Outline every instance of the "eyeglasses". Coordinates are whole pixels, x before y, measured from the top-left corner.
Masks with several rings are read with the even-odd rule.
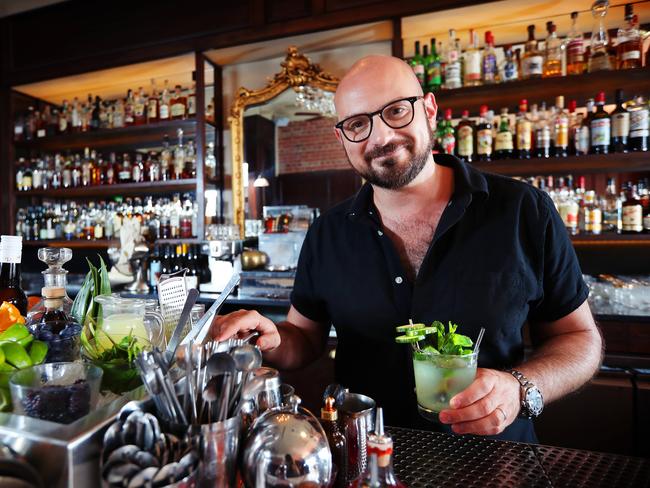
[[[391,102],[375,112],[355,115],[347,118],[339,122],[334,126],[338,129],[341,130],[346,139],[351,142],[358,143],[368,139],[372,131],[374,115],[379,115],[382,121],[389,127],[395,129],[399,129],[405,127],[411,123],[414,117],[414,103],[418,100],[423,98],[423,96],[414,96]]]

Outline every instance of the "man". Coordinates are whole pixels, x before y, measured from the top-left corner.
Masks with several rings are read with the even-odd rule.
[[[371,396],[384,408],[387,424],[437,428],[418,418],[409,346],[395,344],[395,327],[411,320],[428,324],[435,320],[461,324],[458,332],[476,339],[481,326],[486,328],[475,382],[452,399],[450,408],[440,413],[441,430],[536,442],[532,421],[517,416],[535,417],[542,406],[575,390],[590,379],[599,366],[602,342],[586,301],[588,293],[570,239],[549,197],[531,186],[504,177],[482,173],[449,155],[431,155],[437,108],[433,94],[424,95],[416,78],[402,59],[372,55],[357,62],[340,82],[335,99],[339,122],[334,130],[354,170],[367,181],[356,196],[327,212],[313,224],[303,245],[287,320],[277,325],[254,311],[238,311],[215,320],[213,334],[221,339],[256,328],[261,334],[258,343],[268,362],[282,369],[300,368],[322,354],[331,323],[337,331],[336,380],[353,391]],[[528,321],[536,347],[533,356],[523,362],[522,326]]]

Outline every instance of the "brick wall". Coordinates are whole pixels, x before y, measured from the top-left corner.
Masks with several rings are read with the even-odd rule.
[[[324,117],[303,121],[292,121],[287,126],[278,128],[278,165],[280,174],[285,174],[327,170],[350,169],[345,153],[333,132],[333,127],[336,122],[335,118]]]

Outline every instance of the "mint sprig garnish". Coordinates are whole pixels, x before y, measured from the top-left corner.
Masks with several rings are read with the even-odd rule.
[[[464,335],[456,333],[458,326],[449,320],[447,330],[445,330],[445,325],[439,321],[434,321],[428,328],[423,324],[414,324],[411,320],[408,325],[396,327],[396,331],[401,333],[406,332],[406,334],[396,337],[396,342],[401,343],[410,343],[416,352],[430,354],[457,355],[466,355],[472,353],[473,341],[468,337]]]

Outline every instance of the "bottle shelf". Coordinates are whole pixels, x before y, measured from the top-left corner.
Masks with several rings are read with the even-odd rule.
[[[459,116],[462,110],[467,109],[472,116],[477,116],[481,105],[486,105],[497,114],[501,108],[506,107],[515,112],[521,99],[527,99],[529,104],[545,102],[553,106],[556,96],[563,95],[567,106],[570,100],[576,100],[578,106],[584,106],[588,98],[593,98],[600,91],[604,91],[609,103],[614,103],[614,93],[617,88],[622,88],[627,96],[638,94],[647,94],[650,86],[650,67],[633,69],[605,71],[570,76],[522,80],[504,83],[435,91],[440,114],[445,109],[452,109],[455,116]]]
[[[23,245],[33,247],[61,247],[76,248],[99,249],[105,249],[111,247],[120,247],[120,239],[106,239],[94,240],[74,239],[72,240],[23,240]],[[152,243],[145,243],[150,247],[159,244],[200,244],[205,241],[195,238],[179,238],[177,239],[159,239]]]
[[[620,234],[604,233],[599,235],[585,235],[577,234],[570,237],[575,248],[630,248],[645,247],[650,248],[650,233],[640,234]]]
[[[197,180],[194,178],[179,180],[150,182],[130,183],[81,187],[52,189],[44,190],[40,189],[21,192],[15,192],[16,198],[25,197],[46,197],[58,199],[77,198],[94,198],[100,196],[132,196],[195,191],[197,186]]]
[[[477,168],[486,172],[512,176],[528,176],[576,173],[584,174],[588,173],[619,172],[631,172],[650,171],[650,151],[646,152],[635,152],[574,156],[559,158],[554,157],[544,158],[497,160],[488,162],[479,162],[471,163]]]
[[[16,149],[33,150],[51,152],[68,150],[73,151],[80,151],[87,147],[94,149],[108,149],[112,151],[132,150],[137,148],[158,147],[162,145],[163,136],[167,135],[171,140],[175,140],[177,130],[182,129],[184,133],[184,138],[192,138],[196,136],[197,124],[197,119],[187,119],[183,120],[176,120],[112,129],[106,129],[84,132],[70,133],[35,139],[28,141],[14,141]]]

